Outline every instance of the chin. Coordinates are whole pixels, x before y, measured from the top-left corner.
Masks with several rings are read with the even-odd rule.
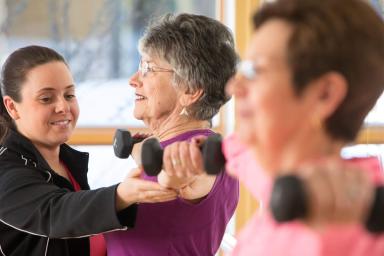
[[[134,118],[138,120],[143,120],[143,116],[142,113],[137,113],[135,110],[133,113]]]
[[[53,141],[59,145],[63,144],[64,143],[68,142],[68,141],[72,135],[72,133],[68,134],[67,134],[60,136],[59,136],[52,140]]]
[[[64,139],[62,140],[58,140],[53,143],[53,144],[57,144],[59,146],[67,142],[68,142],[69,139]]]

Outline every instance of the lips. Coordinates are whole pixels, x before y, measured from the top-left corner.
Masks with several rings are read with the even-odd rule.
[[[64,126],[69,124],[71,120],[67,119],[62,119],[64,120],[59,120],[51,122],[49,123],[52,125]]]
[[[140,94],[137,94],[136,92],[135,96],[135,100],[137,100],[138,101],[148,99],[146,97]]]

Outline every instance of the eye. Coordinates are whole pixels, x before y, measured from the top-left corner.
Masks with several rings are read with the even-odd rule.
[[[64,96],[66,100],[71,100],[77,97],[73,94],[67,94]]]
[[[76,98],[75,91],[74,87],[70,88],[70,89],[65,91],[64,94],[64,98],[68,101],[72,100],[72,99]]]
[[[143,78],[150,70],[151,72],[151,67],[150,69],[149,64],[148,62],[143,62],[142,65],[142,72]]]
[[[257,74],[256,69],[253,64],[252,61],[247,60],[239,63],[237,67],[237,71],[241,74],[246,78],[249,80],[254,80]]]
[[[52,101],[52,97],[50,96],[42,96],[38,99],[41,103],[46,104],[51,103]]]

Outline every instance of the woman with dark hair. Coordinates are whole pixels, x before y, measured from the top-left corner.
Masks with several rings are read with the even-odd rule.
[[[134,226],[138,202],[157,202],[175,199],[175,192],[163,188],[158,184],[140,179],[140,170],[135,170],[121,184],[90,191],[87,179],[88,153],[78,152],[65,144],[72,133],[79,115],[79,109],[75,94],[75,86],[69,69],[62,56],[50,48],[38,46],[29,46],[17,50],[8,57],[2,69],[1,78],[1,87],[2,101],[0,105],[1,134],[0,163],[0,250],[2,255],[64,255],[68,256],[105,255],[106,250],[101,233],[116,230],[125,230]]]
[[[178,199],[169,202],[139,205],[135,230],[114,232],[107,235],[108,255],[113,256],[143,255],[147,256],[170,255],[215,255],[218,250],[227,225],[235,210],[238,200],[238,182],[224,172],[216,176],[205,174],[193,175],[194,166],[185,148],[170,153],[170,149],[176,147],[183,141],[193,141],[196,136],[215,134],[211,129],[211,120],[225,102],[229,99],[224,90],[226,82],[235,72],[237,60],[232,35],[226,26],[211,18],[192,14],[181,14],[179,15],[167,15],[153,22],[147,29],[139,43],[141,58],[139,69],[130,79],[130,84],[135,90],[136,95],[134,113],[136,118],[143,121],[164,148],[163,169],[157,177],[144,176],[145,180],[157,181],[162,185],[178,191]],[[191,175],[179,175],[185,171]]]
[[[234,255],[282,255],[331,256],[342,255],[347,256],[384,255],[384,235],[369,233],[363,226],[373,200],[373,185],[383,183],[383,173],[378,159],[374,157],[343,159],[341,155],[342,148],[354,140],[363,123],[364,119],[382,93],[384,86],[384,24],[382,18],[363,0],[278,0],[264,5],[255,15],[253,19],[255,29],[244,60],[239,66],[238,75],[228,83],[227,90],[236,99],[237,129],[236,134],[225,141],[224,146],[228,161],[227,169],[241,180],[262,203],[263,207],[253,218],[239,237]],[[308,215],[301,221],[278,223],[273,219],[268,205],[274,180],[279,176],[293,172],[302,179],[308,200]]]

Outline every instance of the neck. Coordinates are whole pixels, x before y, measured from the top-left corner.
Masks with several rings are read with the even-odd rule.
[[[188,131],[199,129],[206,129],[210,128],[209,122],[204,120],[196,120],[186,116],[182,115],[176,117],[167,119],[161,122],[152,123],[148,125],[154,135],[160,140],[166,140]]]
[[[302,136],[299,140],[293,139],[277,151],[273,154],[267,154],[270,156],[264,159],[259,159],[269,172],[270,174],[275,175],[287,171],[291,171],[300,168],[301,165],[308,163],[319,161],[322,159],[340,159],[340,153],[345,143],[344,141],[334,139],[324,133],[316,135],[313,135],[308,137]]]
[[[303,164],[313,162],[320,161],[323,159],[339,159],[341,158],[340,154],[341,150],[344,145],[344,143],[340,141],[334,141],[329,139],[326,141],[320,141],[317,143],[311,143],[308,145],[301,147],[297,147],[295,151],[294,147],[290,150],[287,149],[285,153],[286,156],[281,163],[284,169],[291,170],[298,167]]]
[[[61,172],[63,168],[61,163],[60,162],[59,154],[60,150],[60,148],[59,146],[55,147],[49,147],[49,148],[42,145],[36,145],[35,143],[35,146],[46,161],[51,168],[57,172]]]

